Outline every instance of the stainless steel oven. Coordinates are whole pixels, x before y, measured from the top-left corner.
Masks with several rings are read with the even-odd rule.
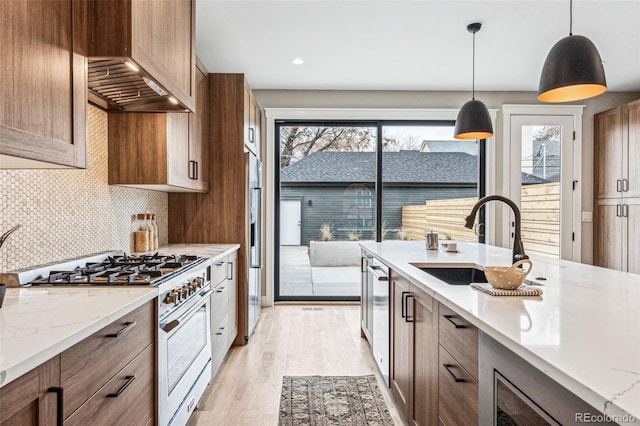
[[[210,296],[214,292],[211,288],[209,266],[190,271],[188,275],[180,277],[180,281],[168,285],[165,291],[161,288],[161,295],[159,299],[158,360],[158,422],[160,426],[169,425],[180,426],[185,425],[196,406],[211,377]]]

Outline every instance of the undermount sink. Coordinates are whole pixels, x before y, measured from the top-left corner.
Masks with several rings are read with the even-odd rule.
[[[450,285],[468,285],[473,282],[480,283],[487,283],[488,281],[483,271],[479,269],[471,267],[417,267],[421,270]]]

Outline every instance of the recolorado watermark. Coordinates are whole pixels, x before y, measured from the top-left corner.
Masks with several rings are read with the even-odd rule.
[[[629,423],[635,423],[638,419],[632,415],[627,414],[621,415],[614,415],[598,414],[583,412],[585,413],[575,413],[575,423],[616,423],[620,424]]]

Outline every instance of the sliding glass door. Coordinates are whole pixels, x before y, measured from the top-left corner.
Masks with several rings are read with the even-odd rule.
[[[276,298],[280,300],[358,300],[360,293],[360,250],[358,240],[375,240],[376,163],[377,127],[356,123],[334,124],[312,123],[291,123],[278,126],[280,157],[279,180],[279,276]]]
[[[280,166],[276,174],[276,273],[275,300],[360,300],[360,241],[407,240],[423,240],[426,231],[437,231],[443,239],[478,240],[478,236],[464,227],[464,219],[483,190],[479,183],[483,180],[482,141],[457,141],[453,139],[453,122],[276,122]]]

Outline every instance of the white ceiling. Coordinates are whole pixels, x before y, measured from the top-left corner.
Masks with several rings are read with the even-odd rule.
[[[519,90],[536,91],[544,59],[553,44],[569,32],[569,0],[563,0],[413,0],[354,0],[344,1],[280,0],[245,1],[197,0],[196,9],[197,33],[197,54],[210,72],[245,73],[253,89],[327,89],[382,90],[471,90],[472,35],[465,28],[470,22],[481,22],[484,26],[476,36],[476,90],[508,91]],[[640,91],[640,0],[574,0],[574,33],[589,37],[597,47],[604,62],[609,91]],[[300,66],[292,65],[291,59],[302,57],[306,63]]]

